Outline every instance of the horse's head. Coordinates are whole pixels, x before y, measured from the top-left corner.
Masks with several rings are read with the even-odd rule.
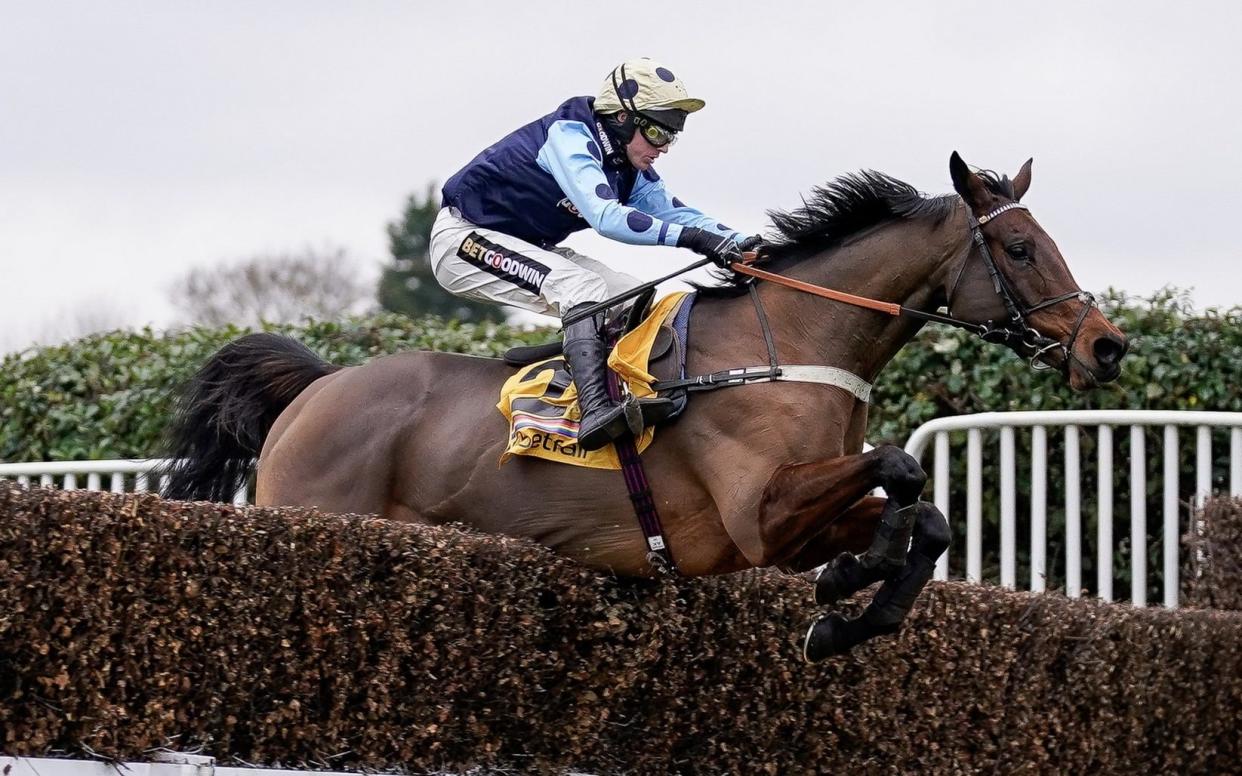
[[[994,330],[985,337],[1004,343],[1036,365],[1056,368],[1067,375],[1071,386],[1080,391],[1117,378],[1128,345],[1125,335],[1096,308],[1094,298],[1077,285],[1058,247],[1019,201],[1030,187],[1032,160],[1028,160],[1011,182],[1006,176],[972,172],[955,151],[949,160],[953,185],[971,213],[972,243],[961,264],[949,274],[946,290],[951,315],[967,321],[988,324]]]

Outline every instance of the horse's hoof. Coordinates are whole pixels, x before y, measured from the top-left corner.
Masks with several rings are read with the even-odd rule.
[[[835,612],[824,616],[813,622],[806,634],[803,649],[803,657],[809,663],[815,663],[826,658],[847,653],[852,646],[847,640],[845,632],[846,618],[840,614]]]
[[[858,559],[852,553],[842,553],[838,558],[821,568],[815,579],[814,600],[817,605],[826,606],[833,606],[850,595],[855,591],[846,589],[846,583],[845,576],[847,567],[855,567],[859,565]],[[853,568],[849,570],[859,571]]]

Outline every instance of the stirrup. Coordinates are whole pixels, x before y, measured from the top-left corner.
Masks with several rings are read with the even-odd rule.
[[[578,441],[578,445],[582,450],[591,451],[602,448],[629,432],[629,426],[625,406],[617,404],[606,409],[602,408],[580,420]],[[603,416],[601,420],[584,432],[583,423],[586,419]]]
[[[644,426],[644,422],[640,405],[637,399],[632,396],[627,396],[623,401],[621,406],[626,424],[629,431],[634,437],[638,437],[642,433]]]
[[[676,409],[676,404],[671,398],[655,397],[650,397],[637,400],[641,412],[643,429],[657,425],[667,419]]]

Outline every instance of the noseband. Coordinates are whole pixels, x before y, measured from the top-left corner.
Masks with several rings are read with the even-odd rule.
[[[1005,306],[1009,319],[1000,326],[990,320],[976,326],[975,332],[986,341],[1004,344],[1028,356],[1032,368],[1039,370],[1055,368],[1045,360],[1046,354],[1060,350],[1065,360],[1074,359],[1073,349],[1088,313],[1098,305],[1093,294],[1081,290],[1043,299],[1032,305],[1026,305],[1013,291],[990,251],[981,227],[1002,214],[1015,209],[1030,210],[1024,205],[1012,201],[976,219],[968,210],[968,223],[973,241],[988,270],[995,291]],[[1067,343],[1048,337],[1030,325],[1026,318],[1033,313],[1073,299],[1083,303]],[[952,310],[952,299],[965,269],[965,263],[949,295],[949,309]]]

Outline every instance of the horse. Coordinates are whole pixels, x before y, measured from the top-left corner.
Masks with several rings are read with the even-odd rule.
[[[256,333],[224,346],[188,383],[170,428],[170,498],[228,501],[257,466],[257,505],[307,507],[426,524],[462,523],[479,531],[531,539],[591,568],[625,577],[657,577],[619,474],[519,457],[498,466],[509,432],[495,405],[500,385],[514,372],[503,360],[437,352],[404,352],[348,368],[327,364],[295,340]],[[1076,283],[1056,245],[1020,200],[1030,186],[1032,159],[1012,178],[971,167],[954,151],[948,165],[956,194],[928,197],[896,178],[868,170],[815,187],[800,209],[769,212],[775,232],[759,252],[765,280],[735,272],[700,287],[689,324],[685,369],[695,375],[768,361],[769,340],[786,363],[833,366],[870,382],[929,319],[958,324],[1062,374],[1077,391],[1116,379],[1128,341]],[[918,499],[927,477],[916,460],[891,444],[862,453],[869,405],[858,393],[835,385],[769,380],[694,395],[679,420],[663,428],[642,456],[678,575],[693,577],[769,567],[814,577],[815,602],[828,606],[877,581],[882,584],[862,614],[850,620],[832,612],[813,621],[803,640],[803,655],[809,662],[844,653],[868,638],[897,630],[949,544],[948,522],[933,505]],[[883,315],[868,307],[826,300],[770,281],[776,279],[889,302],[907,315]]]

